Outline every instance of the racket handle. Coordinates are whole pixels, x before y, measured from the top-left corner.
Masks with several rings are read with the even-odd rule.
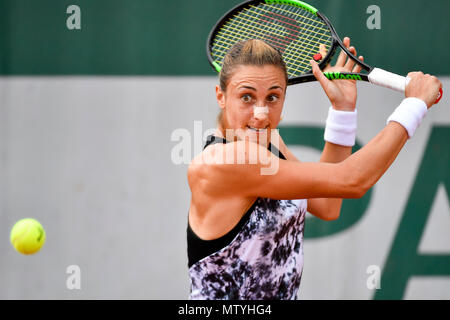
[[[394,90],[400,92],[405,92],[405,89],[411,79],[408,77],[404,77],[387,71],[379,68],[375,68],[368,74],[368,78],[370,83]],[[436,105],[441,99],[443,95],[443,91],[441,87],[435,103]]]

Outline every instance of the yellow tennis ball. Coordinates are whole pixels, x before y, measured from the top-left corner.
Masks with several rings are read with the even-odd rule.
[[[13,227],[10,234],[10,240],[14,248],[19,252],[27,255],[36,253],[44,245],[46,237],[45,231],[40,223],[34,219],[30,218],[26,218],[18,221]]]

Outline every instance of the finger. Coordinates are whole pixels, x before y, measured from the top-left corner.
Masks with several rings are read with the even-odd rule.
[[[360,73],[362,69],[362,66],[358,64],[355,64],[355,65],[352,72],[355,73]],[[358,60],[359,59],[362,62],[364,62],[364,60],[363,56],[359,56]]]
[[[409,72],[407,76],[410,78],[417,77],[415,76],[423,75],[423,72],[419,71],[412,71],[414,72]]]
[[[319,47],[319,52],[322,56],[322,58],[326,58],[325,57],[327,53],[327,50],[324,44],[320,44]]]
[[[344,67],[347,56],[345,52],[342,49],[341,51],[336,62],[335,66],[338,67]]]
[[[320,44],[319,47],[319,51],[322,57],[322,59],[326,59],[325,58],[327,54],[327,50],[325,45],[324,44]],[[330,63],[329,62],[323,70],[325,72],[327,72],[331,67]]]
[[[349,56],[347,60],[347,61],[344,67],[345,67],[346,70],[351,71],[353,68],[356,62],[352,59]],[[356,56],[356,49],[354,47],[350,47],[349,49],[350,53]]]
[[[327,87],[329,81],[323,73],[316,61],[312,60],[310,62],[312,66],[312,70],[315,77],[319,82],[324,89]]]
[[[342,49],[338,58],[335,66],[340,67],[344,67],[346,60],[347,56],[345,52]],[[344,46],[347,48],[350,46],[350,38],[346,37],[345,37],[343,41]]]

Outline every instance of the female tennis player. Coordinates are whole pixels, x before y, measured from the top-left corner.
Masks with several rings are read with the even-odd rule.
[[[303,266],[303,233],[306,211],[324,220],[333,220],[339,217],[343,198],[358,198],[363,196],[387,170],[409,138],[413,135],[427,111],[435,102],[441,83],[436,77],[417,72],[407,74],[412,79],[406,89],[406,98],[388,119],[386,127],[365,146],[352,155],[351,148],[355,144],[357,90],[355,80],[330,81],[323,75],[316,62],[311,61],[314,74],[323,88],[331,103],[325,129],[325,146],[319,163],[302,163],[289,150],[275,130],[279,124],[285,98],[287,83],[286,67],[279,52],[261,40],[250,40],[234,45],[225,57],[220,76],[220,85],[216,86],[217,101],[221,109],[216,133],[209,137],[202,153],[194,158],[188,169],[188,180],[192,195],[187,230],[189,269],[191,284],[190,299],[296,299],[300,284]],[[325,71],[359,72],[360,68],[342,52],[334,66],[328,66]],[[350,38],[344,38],[344,45],[356,56],[356,49],[350,46]]]

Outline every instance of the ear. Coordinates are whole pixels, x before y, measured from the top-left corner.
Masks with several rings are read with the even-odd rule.
[[[224,109],[225,107],[225,94],[222,90],[220,86],[221,85],[216,85],[216,97],[218,104],[221,109]]]

